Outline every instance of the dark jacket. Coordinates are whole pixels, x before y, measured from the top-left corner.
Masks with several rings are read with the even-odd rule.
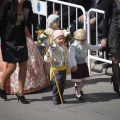
[[[102,31],[103,29],[102,33],[103,31],[103,36],[101,37],[106,38],[108,37],[108,46],[110,50],[110,53],[115,53],[120,54],[120,2],[117,0],[109,0],[109,2],[108,6],[109,6],[107,11],[106,12],[106,16],[103,23],[103,27]]]
[[[92,4],[92,0],[69,0],[65,1],[67,0],[61,0],[69,3],[71,3],[83,6],[84,7],[86,11],[90,8]],[[64,28],[68,27],[68,6],[63,6],[62,9],[63,7],[62,14],[63,22],[63,26]],[[72,8],[71,6],[70,11],[70,18],[71,24],[75,19],[76,21],[76,8]],[[79,8],[78,10],[78,16],[82,15],[83,14],[81,10]],[[61,13],[60,14],[61,16]]]
[[[4,0],[2,7],[0,9],[0,30],[1,38],[7,40],[9,37],[16,23],[17,17],[17,7],[18,1],[16,0]],[[28,27],[31,23],[35,24],[33,25],[36,26],[37,29],[37,25],[38,25],[36,21],[36,19],[34,19],[34,15],[32,11],[32,9],[31,2],[27,1],[26,0],[23,4],[24,21],[23,23],[24,29],[27,25]]]
[[[2,4],[4,0],[0,0],[0,8]]]
[[[93,8],[106,11],[108,10],[108,8],[110,0],[94,0],[92,7]],[[100,22],[103,18],[103,14],[98,14],[98,22]],[[96,13],[92,13],[91,16],[91,17],[95,17],[96,15]]]

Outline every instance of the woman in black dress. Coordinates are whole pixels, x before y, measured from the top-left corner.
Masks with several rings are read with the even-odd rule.
[[[25,30],[26,26],[32,22],[33,19],[34,21],[33,14],[31,4],[29,1],[25,0],[4,0],[3,4],[0,10],[0,14],[1,34],[1,45],[3,61],[7,62],[8,63],[8,67],[7,68],[3,74],[2,81],[0,88],[0,97],[6,100],[7,99],[6,90],[5,92],[6,87],[6,83],[9,78],[16,68],[16,64],[18,63],[19,67],[19,87],[17,95],[16,95],[19,101],[20,100],[22,104],[26,104],[30,103],[25,99],[23,92],[26,75],[27,67],[28,56],[28,52],[26,42]]]
[[[120,69],[119,65],[120,61],[120,0],[109,0],[108,11],[106,13],[106,17],[103,24],[103,38],[101,43],[104,47],[108,41],[108,46],[110,50],[110,52],[112,56],[111,59],[112,57],[112,69],[113,73],[112,80],[114,88],[114,91],[118,93],[120,96]],[[108,39],[107,41],[107,37],[108,35]],[[109,28],[108,26],[109,24]]]

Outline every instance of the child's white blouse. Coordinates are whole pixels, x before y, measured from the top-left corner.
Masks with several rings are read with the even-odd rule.
[[[101,45],[100,44],[94,45],[88,44],[90,43],[86,43],[83,45],[81,45],[76,41],[74,41],[73,45],[72,43],[69,49],[69,56],[70,62],[69,62],[71,69],[73,66],[77,66],[76,55],[76,54],[75,50],[77,45],[80,45],[79,48],[80,46],[80,50],[83,48],[87,50],[89,49],[90,50],[95,51],[101,48]],[[79,64],[85,63],[85,59],[87,56],[87,54],[85,54],[85,56],[83,52],[83,56],[79,59],[81,60],[77,62],[79,62]],[[81,51],[84,52],[85,50]]]

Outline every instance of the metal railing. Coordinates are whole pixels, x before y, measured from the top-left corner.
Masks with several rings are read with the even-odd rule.
[[[78,17],[78,9],[81,9],[82,12],[84,17],[84,23],[83,27],[85,31],[86,29],[86,12],[83,6],[78,5],[65,2],[56,0],[46,0],[47,3],[48,1],[53,3],[53,14],[55,11],[55,3],[59,4],[60,6],[60,10],[61,16],[60,14],[61,18],[60,17],[61,21],[61,26],[59,27],[63,28],[62,18],[63,19],[62,13],[62,9],[63,5],[68,7],[68,27],[70,31],[70,7],[75,8],[76,8],[76,31],[78,29],[78,25],[77,21]],[[47,20],[47,16],[48,16],[47,14],[46,18]]]
[[[62,13],[63,13],[62,11],[63,5],[68,7],[68,27],[70,31],[70,22],[71,24],[70,17],[70,7],[74,7],[76,10],[76,31],[78,28],[78,16],[79,18],[78,13],[78,9],[80,9],[82,11],[84,19],[83,25],[83,29],[86,30],[88,38],[87,39],[89,44],[90,42],[91,36],[90,31],[91,33],[90,28],[90,20],[91,12],[95,12],[96,14],[96,43],[98,43],[98,13],[100,14],[104,14],[105,12],[101,10],[95,9],[94,8],[90,9],[87,13],[87,17],[86,14],[86,12],[83,6],[78,5],[74,4],[61,1],[57,0],[46,0],[46,10],[47,8],[47,3],[49,2],[53,3],[52,8],[53,6],[53,14],[55,11],[55,5],[56,3],[60,5],[60,18],[61,26],[59,27],[63,28],[63,17]],[[95,56],[96,55],[91,55],[91,53],[89,49],[88,52],[88,62],[89,72],[91,72],[91,59],[97,60],[108,63],[112,63],[112,61],[110,60],[108,60],[104,57],[105,58],[100,58],[98,52],[99,51],[96,51],[97,55]],[[46,13],[46,20],[48,16],[48,13]],[[104,56],[105,56],[106,52],[104,52]],[[105,18],[105,15],[104,16]]]
[[[93,9],[93,8],[89,10],[87,16],[87,31],[88,39],[88,43],[90,43],[91,39],[90,41],[91,38],[91,36],[90,31],[91,33],[90,28],[90,16],[91,12],[95,12],[96,14],[96,43],[98,43],[98,13],[102,14],[106,13],[105,12],[101,10],[95,9]],[[91,55],[91,53],[89,49],[88,51],[88,62],[89,72],[91,72],[91,59],[93,59],[101,61],[107,63],[112,63],[112,61],[110,60],[108,60],[104,57],[104,58],[100,58],[98,55],[98,51],[96,51],[97,55],[95,56],[96,55]],[[106,52],[104,52],[104,56],[105,56],[106,56]],[[104,16],[105,18],[105,15]]]
[[[86,12],[83,6],[78,5],[70,3],[65,2],[58,0],[46,0],[46,8],[44,9],[47,9],[48,3],[49,2],[53,3],[52,8],[53,6],[53,14],[55,11],[55,5],[56,3],[60,5],[60,14],[61,12],[60,17],[61,26],[59,27],[63,28],[63,22],[62,18],[63,20],[62,9],[63,5],[68,7],[68,27],[67,27],[70,32],[70,29],[71,25],[69,24],[73,21],[70,22],[70,7],[77,9],[76,10],[76,31],[78,28],[78,16],[79,18],[78,13],[79,8],[81,11],[82,11],[84,19],[83,25],[83,29],[86,30]],[[38,21],[40,25],[41,23],[40,16],[42,15],[38,14]],[[34,36],[33,28],[33,24],[32,27],[32,36]],[[46,19],[47,21],[48,14],[49,13],[46,13]],[[47,12],[47,10],[45,11]]]

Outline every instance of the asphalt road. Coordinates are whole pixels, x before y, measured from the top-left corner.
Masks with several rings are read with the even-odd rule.
[[[83,90],[85,95],[85,101],[83,102],[79,101],[75,98],[75,94],[73,85],[74,85],[70,80],[70,76],[67,77],[66,90],[65,88],[64,97],[66,101],[66,102],[63,106],[62,104],[58,105],[54,105],[52,102],[52,96],[51,98],[52,92],[52,88],[51,86],[44,89],[43,90],[36,93],[31,94],[27,94],[26,97],[30,102],[30,104],[28,105],[21,104],[21,103],[17,101],[17,99],[15,95],[8,95],[8,101],[3,101],[0,97],[0,120],[119,120],[120,118],[120,97],[115,93],[114,93],[112,84],[110,84],[110,78],[111,76],[99,74],[92,72],[91,76],[92,76],[88,86],[85,86]]]

